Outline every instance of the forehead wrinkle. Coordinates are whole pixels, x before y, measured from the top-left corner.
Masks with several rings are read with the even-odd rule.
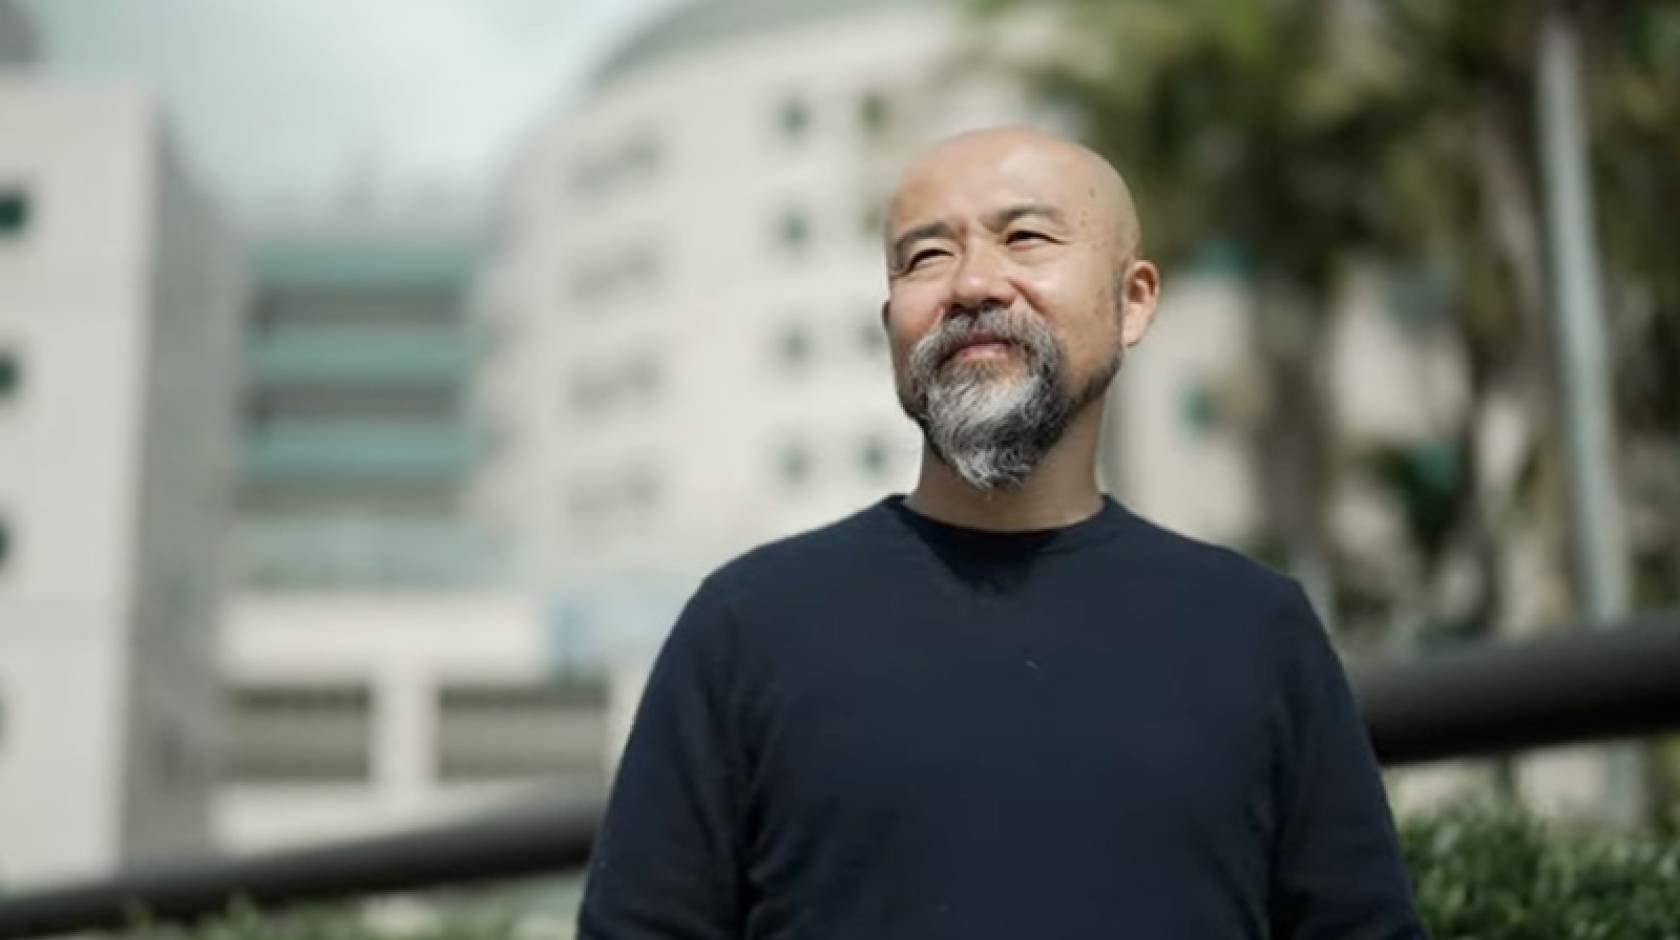
[[[986,213],[982,218],[982,222],[988,229],[999,230],[1019,219],[1030,216],[1039,216],[1059,225],[1067,225],[1067,216],[1062,210],[1051,204],[1040,202],[1026,202],[1009,205]]]

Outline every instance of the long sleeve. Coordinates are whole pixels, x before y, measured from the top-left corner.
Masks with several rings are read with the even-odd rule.
[[[1417,919],[1410,888],[1374,753],[1343,669],[1310,607],[1298,590],[1287,615],[1290,641],[1299,651],[1291,680],[1304,715],[1282,799],[1280,829],[1275,847],[1271,897],[1271,936],[1279,940],[1412,940],[1425,936]]]
[[[732,627],[720,589],[708,581],[688,603],[656,659],[617,772],[608,808],[595,844],[578,925],[579,940],[724,940],[740,936],[742,917],[737,800],[738,767],[728,711],[728,682]]]

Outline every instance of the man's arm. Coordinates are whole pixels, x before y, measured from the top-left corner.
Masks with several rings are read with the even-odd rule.
[[[655,662],[617,772],[606,816],[596,839],[578,925],[578,940],[732,940],[740,935],[742,918],[738,820],[738,765],[728,709],[728,681],[733,629],[719,587],[708,581],[688,603]]]
[[[1292,697],[1301,703],[1300,731],[1280,805],[1280,828],[1274,849],[1271,897],[1272,936],[1278,940],[1419,940],[1425,936],[1418,922],[1390,811],[1368,734],[1339,661],[1305,597],[1296,589],[1285,634],[1298,650]]]

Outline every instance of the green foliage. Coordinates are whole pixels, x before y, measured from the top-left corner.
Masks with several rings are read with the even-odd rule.
[[[507,940],[515,935],[514,918],[506,913],[446,912],[434,921],[403,930],[380,929],[352,908],[342,905],[303,906],[277,911],[264,911],[244,901],[235,901],[223,916],[192,925],[156,923],[143,915],[137,917],[135,926],[119,935],[130,940],[395,940]]]
[[[1507,809],[1467,807],[1401,824],[1402,849],[1413,880],[1417,904],[1429,936],[1437,940],[1675,940],[1680,937],[1680,840],[1643,835],[1573,834],[1546,825],[1532,817]]]

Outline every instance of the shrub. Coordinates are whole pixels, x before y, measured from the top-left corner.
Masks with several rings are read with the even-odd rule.
[[[1569,832],[1512,809],[1485,806],[1465,806],[1401,823],[1401,842],[1427,933],[1436,940],[1680,940],[1680,840],[1655,836]]]

